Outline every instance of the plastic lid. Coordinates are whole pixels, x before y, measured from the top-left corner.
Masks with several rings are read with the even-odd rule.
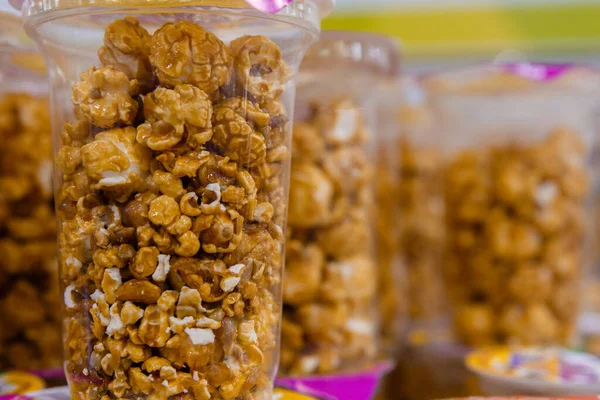
[[[568,64],[553,64],[523,63],[516,63],[496,64],[472,67],[431,75],[424,78],[423,82],[427,89],[434,93],[449,94],[461,94],[492,95],[525,92],[535,89],[547,88],[552,89],[558,88],[579,91],[600,91],[600,73],[588,67]]]
[[[275,14],[266,14],[252,7],[244,0],[11,0],[17,8],[21,3],[25,29],[31,36],[49,39],[55,45],[68,47],[75,51],[90,47],[88,43],[97,43],[103,37],[105,26],[115,18],[113,13],[124,13],[136,16],[150,33],[159,28],[163,22],[175,18],[174,13],[178,11],[201,14],[202,23],[208,27],[224,41],[236,31],[244,35],[262,34],[278,40],[289,42],[288,49],[292,54],[302,54],[304,50],[305,40],[310,38],[310,42],[317,40],[322,16],[321,6],[331,9],[333,0],[295,0]],[[78,35],[72,35],[76,29]]]
[[[312,3],[317,7],[321,18],[328,16],[334,8],[336,0],[193,0],[189,1],[179,0],[8,0],[13,8],[17,10],[26,9],[26,15],[32,15],[51,10],[85,7],[149,7],[198,6],[232,8],[246,8],[249,4],[261,11],[270,13],[285,12],[285,7],[298,7],[303,8],[306,3]]]
[[[392,78],[400,75],[401,55],[399,42],[393,38],[379,34],[345,31],[323,31],[318,42],[311,47],[306,54],[302,64],[302,68],[309,68],[320,65],[330,68],[335,68],[335,63],[355,64],[372,69],[384,78]]]

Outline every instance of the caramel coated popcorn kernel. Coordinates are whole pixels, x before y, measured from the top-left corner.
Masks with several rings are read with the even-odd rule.
[[[66,366],[73,398],[96,400],[141,397],[152,399],[264,399],[269,390],[274,367],[280,308],[272,291],[281,282],[285,200],[282,184],[289,153],[287,146],[289,135],[284,106],[279,101],[288,70],[275,43],[268,41],[266,48],[250,44],[266,42],[264,37],[244,37],[245,49],[229,47],[212,33],[191,22],[166,23],[151,35],[132,17],[108,25],[99,57],[105,68],[91,68],[73,88],[76,122],[67,124],[59,154],[63,183],[57,198],[61,205],[60,259],[66,307],[65,326]],[[278,70],[262,77],[269,84],[253,83],[260,91],[260,102],[227,95],[230,82],[245,82],[256,74],[238,77],[244,61],[260,62],[262,52],[276,61]],[[237,62],[229,54],[239,54]]]
[[[109,128],[117,126],[118,124],[129,125],[133,123],[138,111],[138,102],[132,97],[138,93],[138,81],[129,79],[124,73],[109,67],[97,69],[92,67],[80,75],[82,80],[73,86],[73,101],[77,113],[95,125],[102,128]]]
[[[230,53],[228,48],[217,36],[198,25],[187,21],[181,21],[174,23],[166,23],[152,35],[150,50],[150,61],[161,84],[167,87],[174,87],[180,84],[191,84],[210,94],[214,93],[218,88],[229,82],[230,78]]]
[[[241,86],[252,95],[262,102],[266,101],[270,101],[279,96],[283,93],[285,83],[290,79],[291,75],[289,69],[282,56],[281,51],[277,45],[268,38],[264,36],[245,36],[234,40],[231,44],[232,54],[234,58],[235,70],[235,74]]]
[[[152,68],[149,61],[150,45],[151,36],[139,23],[135,18],[127,17],[121,20],[118,20],[110,24],[106,29],[104,39],[105,44],[98,52],[98,57],[104,66],[111,66],[117,70],[126,74],[128,78],[137,80],[143,92],[151,90],[154,78]]]
[[[294,154],[291,177],[288,221],[292,236],[288,239],[283,297],[284,303],[281,368],[283,374],[300,375],[330,372],[351,366],[356,367],[373,359],[375,352],[376,324],[372,309],[376,290],[376,267],[372,254],[371,217],[374,205],[370,184],[374,167],[366,157],[365,135],[354,135],[357,130],[365,131],[364,125],[345,126],[353,132],[343,132],[326,115],[360,114],[360,110],[349,100],[317,104],[312,120],[295,125],[293,141],[300,144],[299,148],[316,147],[321,151]],[[317,144],[312,141],[339,135],[353,137],[343,142],[335,141]],[[340,153],[351,154],[350,158],[336,156]]]

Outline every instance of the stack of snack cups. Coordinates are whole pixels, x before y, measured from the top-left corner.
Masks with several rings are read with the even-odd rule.
[[[454,333],[461,343],[471,346],[502,344],[532,346],[572,344],[578,319],[580,283],[592,263],[587,250],[593,230],[592,191],[597,176],[591,155],[597,143],[599,95],[594,89],[599,78],[595,71],[560,65],[513,64],[468,69],[430,77],[427,84],[431,91],[431,102],[445,164],[444,193],[446,235],[444,273],[452,310]]]
[[[286,266],[283,297],[284,302],[280,375],[297,376],[332,373],[351,369],[358,370],[373,362],[378,356],[379,322],[377,299],[379,267],[377,255],[377,170],[380,166],[377,161],[376,124],[378,87],[396,74],[399,62],[399,51],[394,40],[375,35],[333,31],[324,33],[320,41],[309,50],[300,69],[296,110],[297,122],[294,128]]]
[[[32,42],[27,40],[18,17],[4,11],[0,16],[0,249],[2,256],[0,260],[0,370],[17,368],[40,370],[60,367],[62,358],[60,327],[60,295],[58,285],[58,268],[56,260],[56,224],[52,199],[51,138],[45,69],[42,57],[36,50]]]
[[[59,259],[65,304],[64,323],[65,366],[72,399],[142,398],[153,399],[270,399],[277,364],[289,168],[296,71],[307,46],[319,37],[320,13],[331,6],[328,1],[296,0],[276,14],[266,15],[241,0],[134,2],[104,1],[26,1],[23,7],[26,29],[44,51],[51,79],[52,119],[56,153],[55,198],[59,223]]]

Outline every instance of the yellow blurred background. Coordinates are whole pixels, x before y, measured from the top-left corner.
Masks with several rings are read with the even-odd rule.
[[[500,58],[505,61],[568,61],[600,64],[600,1],[596,0],[338,0],[335,13],[324,22],[324,28],[377,32],[394,36],[401,40],[406,58],[407,69],[431,69],[444,68],[451,64],[475,63]]]

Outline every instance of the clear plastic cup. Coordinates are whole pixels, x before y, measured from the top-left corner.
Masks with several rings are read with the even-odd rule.
[[[593,228],[592,193],[597,184],[596,161],[592,156],[597,142],[599,101],[597,86],[600,77],[595,71],[567,66],[518,64],[476,68],[429,77],[427,82],[439,148],[444,160],[444,197],[446,230],[444,272],[453,315],[455,334],[464,344],[478,346],[501,343],[527,345],[569,344],[574,337],[579,310],[580,284],[592,266],[589,249],[592,244]]]
[[[376,229],[378,215],[376,183],[377,157],[376,126],[377,108],[377,88],[395,75],[399,61],[399,53],[395,42],[385,37],[356,33],[331,31],[324,33],[320,41],[309,50],[300,70],[297,98],[297,121],[294,130],[286,266],[284,281],[281,374],[290,375],[324,374],[350,369],[359,369],[376,358],[378,354],[379,318],[377,309],[378,269]]]
[[[433,128],[433,119],[426,92],[416,77],[406,75],[397,84],[397,94],[392,103],[395,107],[397,122],[397,128],[394,145],[399,155],[398,176],[398,200],[400,211],[400,245],[402,257],[406,267],[408,285],[409,313],[413,328],[419,329],[438,326],[447,316],[442,274],[443,254],[443,247],[445,235],[444,216],[443,183],[444,166],[439,146],[439,138]]]
[[[376,193],[378,213],[377,224],[377,252],[379,267],[379,289],[378,293],[381,322],[382,346],[387,354],[395,354],[402,350],[406,342],[406,335],[412,322],[410,313],[415,294],[409,293],[410,285],[406,255],[402,245],[403,222],[400,192],[404,188],[401,170],[402,162],[400,148],[398,144],[405,121],[401,117],[399,109],[406,99],[406,79],[403,74],[389,79],[378,89],[377,124],[376,134],[377,148],[377,165]]]
[[[320,9],[328,8],[330,1],[295,1],[276,14],[263,14],[243,1],[114,2],[108,1],[29,1],[24,4],[25,28],[44,51],[50,73],[53,126],[57,164],[55,197],[60,228],[59,238],[61,277],[64,293],[66,370],[73,398],[224,399],[270,399],[279,353],[278,343],[281,314],[281,275],[283,266],[289,160],[296,71],[307,46],[319,36]]]
[[[56,260],[56,224],[52,199],[51,138],[45,69],[42,57],[24,34],[18,16],[5,12],[0,12],[0,251],[2,255],[0,262],[0,370],[11,369],[43,369],[60,367],[62,362],[60,327],[60,295],[58,285],[58,268]]]
[[[382,146],[394,161],[395,205],[398,209],[400,252],[401,261],[404,265],[406,277],[405,282],[411,326],[419,329],[434,325],[444,319],[447,313],[443,288],[442,270],[444,233],[443,174],[443,162],[440,152],[439,138],[433,134],[433,119],[426,90],[422,87],[418,77],[408,74],[404,74],[399,78],[388,84],[380,92],[379,135],[386,145]]]

